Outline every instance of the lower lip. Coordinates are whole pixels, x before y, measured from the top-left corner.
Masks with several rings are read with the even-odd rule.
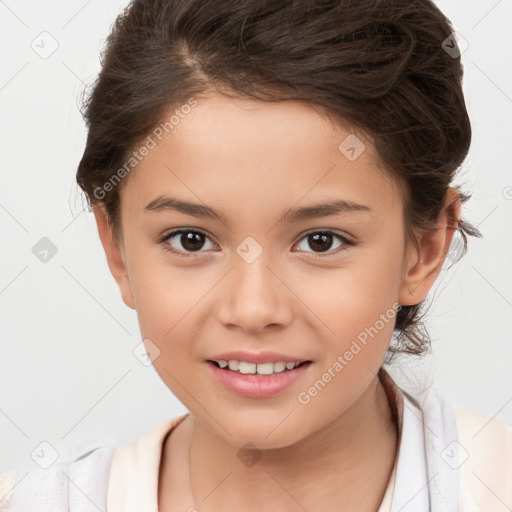
[[[305,374],[311,364],[310,362],[304,364],[294,369],[271,375],[243,374],[236,372],[219,368],[213,362],[207,361],[207,364],[214,378],[233,392],[247,398],[265,398],[273,396],[283,391]]]

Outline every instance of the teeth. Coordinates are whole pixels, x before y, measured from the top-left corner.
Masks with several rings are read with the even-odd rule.
[[[229,368],[229,369],[233,371],[237,371],[239,368],[239,362],[235,360],[231,360],[228,362]]]
[[[270,362],[268,363],[261,363],[257,364],[257,368],[256,370],[258,374],[263,375],[269,375],[273,373],[274,371],[274,364]]]
[[[286,370],[291,370],[298,366],[301,362],[285,362],[281,361],[272,363],[273,362],[263,363],[251,363],[243,361],[231,360],[228,361],[224,360],[219,360],[218,364],[220,368],[228,368],[232,371],[237,371],[243,374],[271,375],[276,373],[280,373]]]
[[[240,362],[236,364],[238,364],[238,371],[243,374],[252,374],[256,373],[256,366],[258,366],[254,363]],[[230,362],[230,370],[231,368],[231,360]]]
[[[286,367],[286,363],[284,362],[277,362],[275,363],[274,364],[274,372],[279,373],[283,372],[284,371]]]

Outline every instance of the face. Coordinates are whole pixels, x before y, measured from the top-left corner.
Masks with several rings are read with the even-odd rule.
[[[143,339],[151,354],[155,345],[160,352],[153,364],[160,377],[192,414],[222,438],[238,447],[250,442],[262,448],[278,448],[297,442],[338,418],[360,398],[383,362],[392,334],[397,304],[418,303],[424,290],[416,289],[415,302],[410,295],[414,279],[424,279],[404,238],[402,199],[396,186],[381,165],[369,139],[327,119],[319,110],[294,101],[274,104],[212,95],[202,98],[144,158],[122,186],[120,215],[123,240],[118,252],[102,238],[109,262],[127,305],[136,309]],[[261,366],[242,364],[240,371],[273,371],[273,375],[249,375],[217,367],[213,360],[228,359],[250,362],[259,360]],[[298,368],[281,372],[271,361],[303,362]],[[323,203],[338,203],[338,207],[313,208]]]

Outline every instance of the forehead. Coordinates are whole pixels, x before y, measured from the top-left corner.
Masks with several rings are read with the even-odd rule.
[[[237,213],[246,208],[261,206],[262,198],[266,199],[266,210],[271,204],[294,203],[302,199],[316,200],[327,194],[345,196],[347,200],[360,201],[373,195],[375,201],[395,201],[396,187],[381,165],[371,139],[363,133],[336,119],[322,108],[315,105],[292,101],[274,103],[211,94],[196,98],[195,106],[188,108],[175,107],[162,118],[168,129],[158,137],[151,135],[157,144],[138,165],[128,181],[133,182],[122,202],[146,204],[167,191],[172,191],[172,195],[197,201],[202,199],[209,204],[214,203],[227,210],[230,202]]]
[[[179,120],[179,124],[171,131],[171,136],[181,145],[192,148],[199,146],[205,151],[209,149],[217,151],[224,146],[230,154],[242,146],[245,151],[257,150],[262,146],[266,149],[275,149],[300,151],[299,143],[314,146],[331,145],[334,139],[342,139],[355,130],[321,106],[297,101],[268,102],[236,97],[227,97],[220,94],[211,93],[198,99],[198,104]],[[368,149],[372,150],[372,145],[365,134],[358,133],[358,137],[363,140]],[[237,143],[243,141],[243,146]]]

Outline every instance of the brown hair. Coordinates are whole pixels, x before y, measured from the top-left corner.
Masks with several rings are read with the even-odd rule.
[[[118,242],[122,240],[119,218],[120,185],[115,184],[131,170],[125,166],[137,145],[159,124],[170,109],[189,104],[192,97],[211,90],[266,101],[298,100],[317,106],[369,134],[384,165],[404,191],[405,231],[411,239],[412,228],[432,230],[443,206],[447,191],[470,146],[471,128],[462,89],[463,70],[450,20],[429,0],[209,0],[133,0],[115,22],[102,55],[102,69],[85,102],[83,114],[88,127],[86,147],[77,172],[77,182],[85,193],[90,207],[101,204],[106,208],[114,236]],[[430,348],[430,339],[422,324],[422,303],[412,306],[402,306],[396,315],[395,344],[389,348],[388,355],[407,353],[421,355]],[[481,236],[478,230],[466,221],[459,219],[457,229],[463,242],[463,255],[467,248],[467,235]],[[444,51],[448,40],[456,52]],[[470,197],[460,191],[462,204]]]

